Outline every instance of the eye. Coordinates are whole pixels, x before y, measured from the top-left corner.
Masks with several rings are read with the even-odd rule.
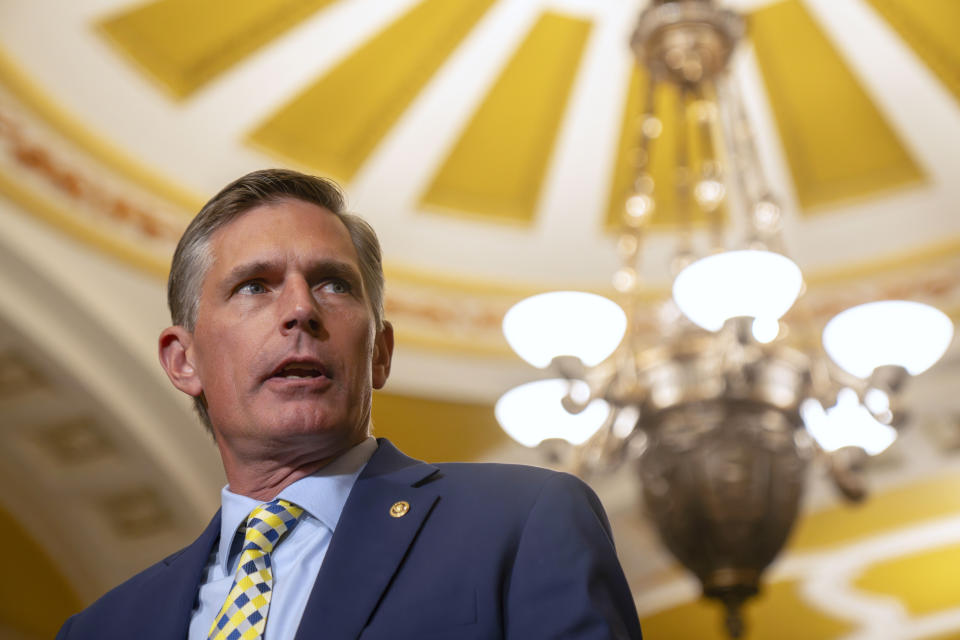
[[[259,281],[250,281],[241,285],[236,289],[236,293],[244,295],[256,295],[266,293],[267,290],[263,283]]]
[[[341,279],[332,279],[321,284],[321,290],[331,293],[340,294],[346,294],[350,293],[352,289],[349,283]]]

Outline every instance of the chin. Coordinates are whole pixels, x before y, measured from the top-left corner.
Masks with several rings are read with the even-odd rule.
[[[281,438],[285,436],[295,437],[299,436],[314,437],[325,443],[358,441],[367,431],[366,426],[358,426],[362,422],[357,418],[352,418],[345,416],[333,416],[326,413],[307,409],[294,409],[290,410],[277,412],[266,422],[271,425],[267,431]]]

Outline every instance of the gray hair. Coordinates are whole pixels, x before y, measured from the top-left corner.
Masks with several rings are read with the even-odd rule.
[[[341,187],[331,180],[284,169],[266,169],[252,172],[232,182],[206,203],[185,230],[175,250],[168,280],[168,303],[173,324],[182,326],[192,333],[195,328],[202,284],[212,263],[210,240],[216,231],[252,209],[286,199],[298,199],[326,208],[340,219],[347,229],[357,253],[362,280],[369,299],[377,330],[384,327],[384,280],[380,243],[373,228],[360,217],[345,211],[344,196]],[[211,425],[202,396],[195,399],[196,410],[209,430]]]

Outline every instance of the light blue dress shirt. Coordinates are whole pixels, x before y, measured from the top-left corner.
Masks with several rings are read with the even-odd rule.
[[[368,437],[317,472],[286,487],[277,497],[293,502],[305,510],[303,517],[277,546],[271,556],[273,571],[273,590],[264,636],[265,640],[289,640],[294,638],[307,602],[347,498],[357,478],[377,447],[376,439]],[[211,555],[202,577],[198,600],[192,615],[188,640],[206,640],[214,619],[222,607],[232,585],[243,541],[236,534],[252,510],[264,502],[230,492],[228,485],[222,489],[221,529],[219,543]]]

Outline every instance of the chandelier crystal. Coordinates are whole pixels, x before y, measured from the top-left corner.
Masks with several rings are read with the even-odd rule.
[[[944,313],[918,302],[884,301],[858,306],[836,315],[823,332],[824,351],[790,338],[788,313],[804,290],[802,270],[786,256],[781,236],[782,212],[767,183],[739,93],[728,76],[731,57],[745,30],[742,17],[707,0],[654,0],[641,14],[630,44],[650,80],[635,153],[636,172],[630,193],[626,193],[617,250],[622,262],[611,281],[623,300],[623,306],[591,293],[552,292],[521,301],[504,317],[504,334],[516,353],[535,366],[548,369],[555,377],[511,389],[497,402],[496,417],[507,433],[528,447],[560,438],[572,444],[571,468],[582,475],[605,472],[624,464],[635,466],[644,506],[669,551],[700,580],[704,595],[724,603],[729,636],[742,636],[742,602],[758,593],[761,575],[781,550],[797,517],[807,468],[814,456],[822,456],[838,489],[849,499],[863,499],[866,487],[857,472],[866,457],[888,448],[905,418],[899,399],[906,379],[928,368],[943,355],[952,338],[953,325]],[[659,308],[661,339],[652,345],[641,330],[642,320],[656,313],[640,299],[644,233],[656,211],[666,201],[681,226],[671,268],[675,275],[671,299]],[[673,159],[672,177],[659,186],[649,167],[657,153]],[[659,91],[673,94],[676,113],[657,112]],[[726,217],[744,219],[742,237],[728,239]],[[661,148],[667,115],[674,117],[673,148]],[[695,220],[703,222],[704,233],[695,233]]]

